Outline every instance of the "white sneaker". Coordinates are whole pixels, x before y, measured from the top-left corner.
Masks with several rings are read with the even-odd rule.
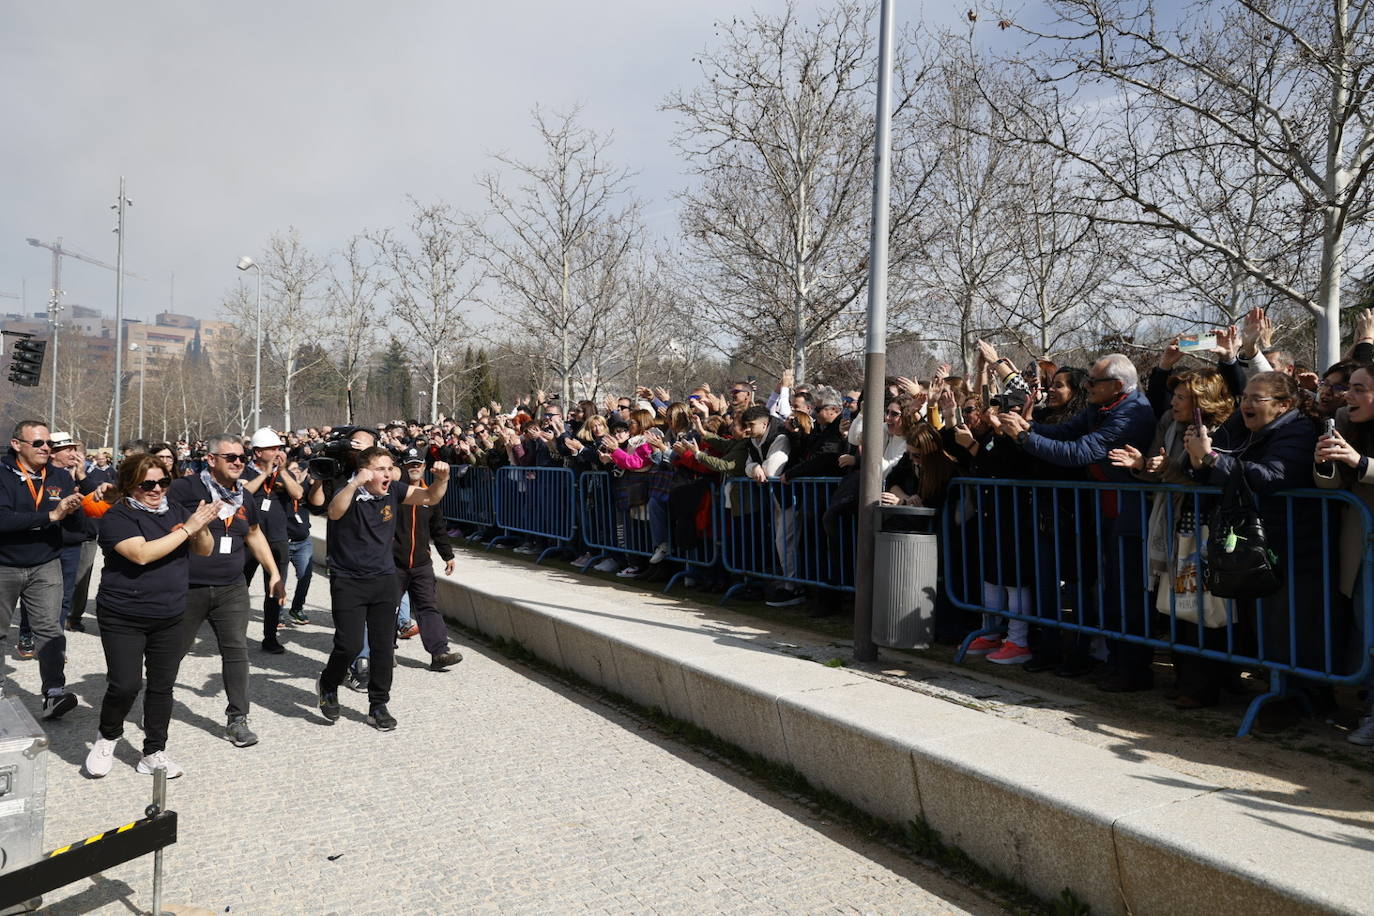
[[[166,755],[165,751],[158,751],[152,754],[142,757],[136,767],[137,772],[144,775],[153,775],[156,767],[163,765],[166,769],[166,777],[170,779],[182,776],[184,771]]]
[[[1346,734],[1346,740],[1350,743],[1363,746],[1374,746],[1374,715],[1361,717],[1360,725]]]
[[[112,768],[115,750],[119,739],[109,740],[98,736],[85,760],[85,771],[91,778],[100,778],[108,775]]]
[[[608,557],[595,565],[593,568],[597,571],[609,573],[617,571],[620,567],[616,560]]]
[[[624,578],[637,578],[641,573],[640,567],[635,566],[629,566],[616,573],[617,577]]]
[[[573,561],[572,565],[582,567],[587,565],[593,557],[590,553],[584,553]]]
[[[662,562],[668,557],[670,550],[670,546],[667,542],[657,545],[654,553],[648,562],[652,565],[656,565]]]

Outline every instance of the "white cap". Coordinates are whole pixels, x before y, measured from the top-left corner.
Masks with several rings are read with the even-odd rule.
[[[70,433],[65,431],[58,431],[52,433],[49,439],[50,448],[54,450],[74,445],[75,443]]]
[[[250,443],[250,448],[269,448],[282,446],[284,443],[271,428],[265,428],[255,431],[251,438]]]

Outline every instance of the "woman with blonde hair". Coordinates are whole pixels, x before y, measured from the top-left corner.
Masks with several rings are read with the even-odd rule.
[[[1175,642],[1225,650],[1225,621],[1209,620],[1205,607],[1212,606],[1212,616],[1223,606],[1221,600],[1201,592],[1201,572],[1195,563],[1199,541],[1198,500],[1178,491],[1166,498],[1156,497],[1147,523],[1149,558],[1149,580],[1153,589],[1157,589],[1156,608],[1172,618]],[[1233,415],[1236,406],[1227,380],[1216,369],[1202,368],[1170,375],[1167,385],[1171,393],[1170,408],[1160,418],[1148,455],[1128,445],[1108,453],[1113,465],[1126,468],[1143,481],[1190,486],[1197,483],[1185,469],[1188,457],[1183,436],[1200,416],[1204,427],[1216,429]],[[1185,710],[1214,705],[1220,701],[1220,687],[1228,676],[1229,666],[1187,653],[1175,653],[1173,660],[1177,678],[1176,708]]]

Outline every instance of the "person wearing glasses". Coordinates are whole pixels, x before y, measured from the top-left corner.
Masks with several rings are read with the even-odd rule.
[[[48,425],[38,420],[23,420],[14,427],[9,454],[0,459],[0,561],[0,634],[7,633],[17,603],[30,621],[42,684],[42,718],[55,720],[75,708],[78,698],[65,688],[65,637],[60,621],[63,592],[62,553],[65,534],[80,534],[85,522],[76,514],[83,499],[68,471],[50,464],[51,444]]]
[[[148,776],[162,765],[168,778],[180,777],[184,771],[165,754],[175,680],[183,654],[182,619],[186,610],[191,554],[208,557],[216,547],[210,528],[223,506],[218,500],[198,503],[194,511],[165,498],[172,479],[162,461],[151,454],[143,453],[124,459],[119,468],[115,486],[117,501],[102,517],[99,543],[105,557],[97,597],[97,615],[107,667],[107,686],[100,712],[99,734],[84,763],[87,774],[95,779],[109,774],[126,717],[143,686],[142,671],[148,672],[142,719],[144,738],[137,771]]]
[[[1284,585],[1275,594],[1255,601],[1236,601],[1237,618],[1261,631],[1265,659],[1323,669],[1325,640],[1322,606],[1322,542],[1335,533],[1322,531],[1322,512],[1288,512],[1288,500],[1273,495],[1279,490],[1311,486],[1319,429],[1311,397],[1301,391],[1293,377],[1283,372],[1260,372],[1249,379],[1237,411],[1215,429],[1190,425],[1183,438],[1188,457],[1183,469],[1200,484],[1223,487],[1233,472],[1243,473],[1257,499],[1256,505],[1270,549],[1277,558]],[[1266,732],[1280,731],[1297,723],[1300,709],[1296,696],[1264,704],[1255,727]],[[1321,714],[1332,704],[1331,688],[1294,678],[1294,688],[1307,693],[1311,707]],[[1342,609],[1332,602],[1332,635],[1345,635],[1336,615]],[[1299,604],[1290,604],[1290,587]]]
[[[249,669],[247,631],[251,610],[245,570],[246,558],[250,554],[268,571],[268,595],[284,596],[284,583],[260,523],[262,518],[258,505],[241,481],[246,455],[240,438],[226,434],[211,437],[206,442],[207,469],[195,477],[177,479],[166,494],[169,502],[191,512],[203,501],[220,503],[220,512],[210,527],[215,549],[208,557],[193,556],[189,563],[189,584],[182,623],[183,654],[190,651],[204,622],[209,621],[218,645],[227,700],[225,737],[236,747],[256,745],[258,738],[249,727]]]
[[[1084,468],[1089,479],[1106,483],[1134,481],[1127,469],[1113,465],[1109,454],[1115,449],[1147,450],[1154,436],[1157,418],[1147,398],[1139,389],[1139,374],[1129,358],[1118,352],[1101,357],[1092,366],[1086,379],[1087,408],[1059,425],[1034,423],[1015,411],[999,414],[994,425],[1014,438],[1028,456],[1059,466]],[[1148,512],[1144,493],[1104,489],[1100,494],[1100,508],[1085,520],[1086,536],[1097,541],[1096,565],[1106,580],[1097,614],[1090,609],[1080,609],[1080,620],[1125,634],[1144,636],[1153,613],[1142,557]],[[1120,640],[1108,640],[1108,670],[1097,686],[1108,693],[1147,690],[1153,686],[1151,647]],[[1037,616],[1052,618],[1058,615],[1058,609],[1037,607]]]

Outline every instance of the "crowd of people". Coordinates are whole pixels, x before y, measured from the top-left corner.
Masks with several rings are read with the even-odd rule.
[[[704,383],[675,398],[664,387],[567,405],[543,391],[457,419],[213,436],[194,442],[128,442],[116,457],[30,419],[15,426],[0,482],[0,633],[20,611],[16,658],[38,661],[42,717],[57,721],[79,703],[65,683],[65,634],[82,632],[96,550],[104,556],[95,608],[107,669],[99,729],[85,766],[94,778],[110,772],[126,715],[142,690],[144,738],[139,772],[182,772],[165,753],[177,666],[208,622],[221,660],[226,704],[224,737],[237,747],[252,746],[250,643],[269,655],[288,651],[281,634],[310,622],[305,609],[312,573],[311,514],[325,516],[334,647],[316,683],[321,716],[340,718],[339,687],[367,692],[367,723],[385,731],[398,725],[390,710],[395,641],[419,635],[435,671],[460,662],[438,611],[431,549],[454,571],[453,535],[498,535],[443,519],[440,509],[452,477],[509,466],[609,472],[622,522],[634,518],[650,532],[649,548],[605,552],[596,569],[627,578],[660,576],[694,543],[743,535],[734,526],[718,532],[708,503],[720,493],[736,514],[745,500],[729,483],[837,479],[817,513],[823,535],[799,546],[793,508],[774,497],[758,503],[778,580],[763,597],[775,607],[809,604],[812,615],[844,613],[843,596],[798,576],[798,553],[822,553],[832,569],[851,566],[863,421],[861,391],[799,385],[786,373],[766,392],[752,376],[716,392]],[[949,512],[955,533],[936,608],[936,637],[995,663],[1068,677],[1092,677],[1105,692],[1139,691],[1154,687],[1155,638],[1334,673],[1358,671],[1365,662],[1362,514],[1357,509],[1293,515],[1279,491],[1315,487],[1346,490],[1374,509],[1374,311],[1360,314],[1347,358],[1319,372],[1271,346],[1268,318],[1258,309],[1203,341],[1176,339],[1153,359],[1143,384],[1135,360],[1113,352],[1077,368],[1040,359],[1021,369],[982,341],[974,375],[964,379],[941,365],[930,380],[886,379],[880,503]],[[1236,485],[1251,491],[1284,587],[1230,605],[1209,594],[1196,568],[1183,577],[1180,565],[1205,538],[1207,500],[1187,498],[1186,487]],[[1180,651],[1172,700],[1180,710],[1215,705],[1236,685],[1238,667]],[[1329,683],[1293,680],[1297,694],[1265,705],[1260,728],[1285,729],[1307,708],[1330,715],[1334,701]],[[1097,490],[1056,489],[1042,500],[1015,481],[1097,482]],[[261,639],[250,640],[250,584],[262,572]],[[726,588],[732,578],[719,565],[692,569],[700,587]],[[1351,721],[1348,740],[1374,746],[1374,716]],[[577,537],[560,547],[584,567],[600,555]],[[1138,482],[1178,484],[1154,497],[1148,488],[1110,488]],[[533,535],[516,549],[527,554],[549,546]],[[956,610],[953,600],[988,612],[981,618]],[[1097,636],[1062,623],[1094,624]]]
[[[435,508],[444,495],[447,467],[410,447],[394,465],[391,450],[376,447],[377,435],[360,429],[330,473],[312,474],[307,453],[294,450],[270,428],[258,429],[249,439],[227,434],[208,437],[193,449],[186,444],[126,442],[116,464],[111,453],[98,451],[88,460],[81,443],[35,419],[16,424],[0,475],[0,632],[7,635],[16,607],[21,617],[16,659],[37,659],[41,681],[40,716],[58,721],[80,703],[66,685],[66,633],[82,631],[96,549],[104,556],[94,605],[107,671],[97,734],[83,766],[96,779],[111,772],[126,718],[139,694],[143,693],[143,741],[137,772],[183,775],[166,750],[178,668],[207,622],[218,647],[226,701],[224,738],[239,748],[259,742],[249,723],[252,671],[248,633],[252,610],[248,586],[261,569],[264,588],[260,650],[267,655],[287,652],[280,634],[310,622],[304,610],[313,570],[310,513],[328,517],[327,549],[334,630],[334,649],[317,682],[321,714],[332,723],[341,717],[337,689],[343,683],[368,695],[367,723],[384,732],[398,727],[389,710],[394,641],[421,633],[432,671],[444,671],[463,659],[450,645],[436,605],[431,543],[453,570],[453,555]],[[297,578],[286,614],[288,564]],[[404,592],[408,625],[395,626]]]

